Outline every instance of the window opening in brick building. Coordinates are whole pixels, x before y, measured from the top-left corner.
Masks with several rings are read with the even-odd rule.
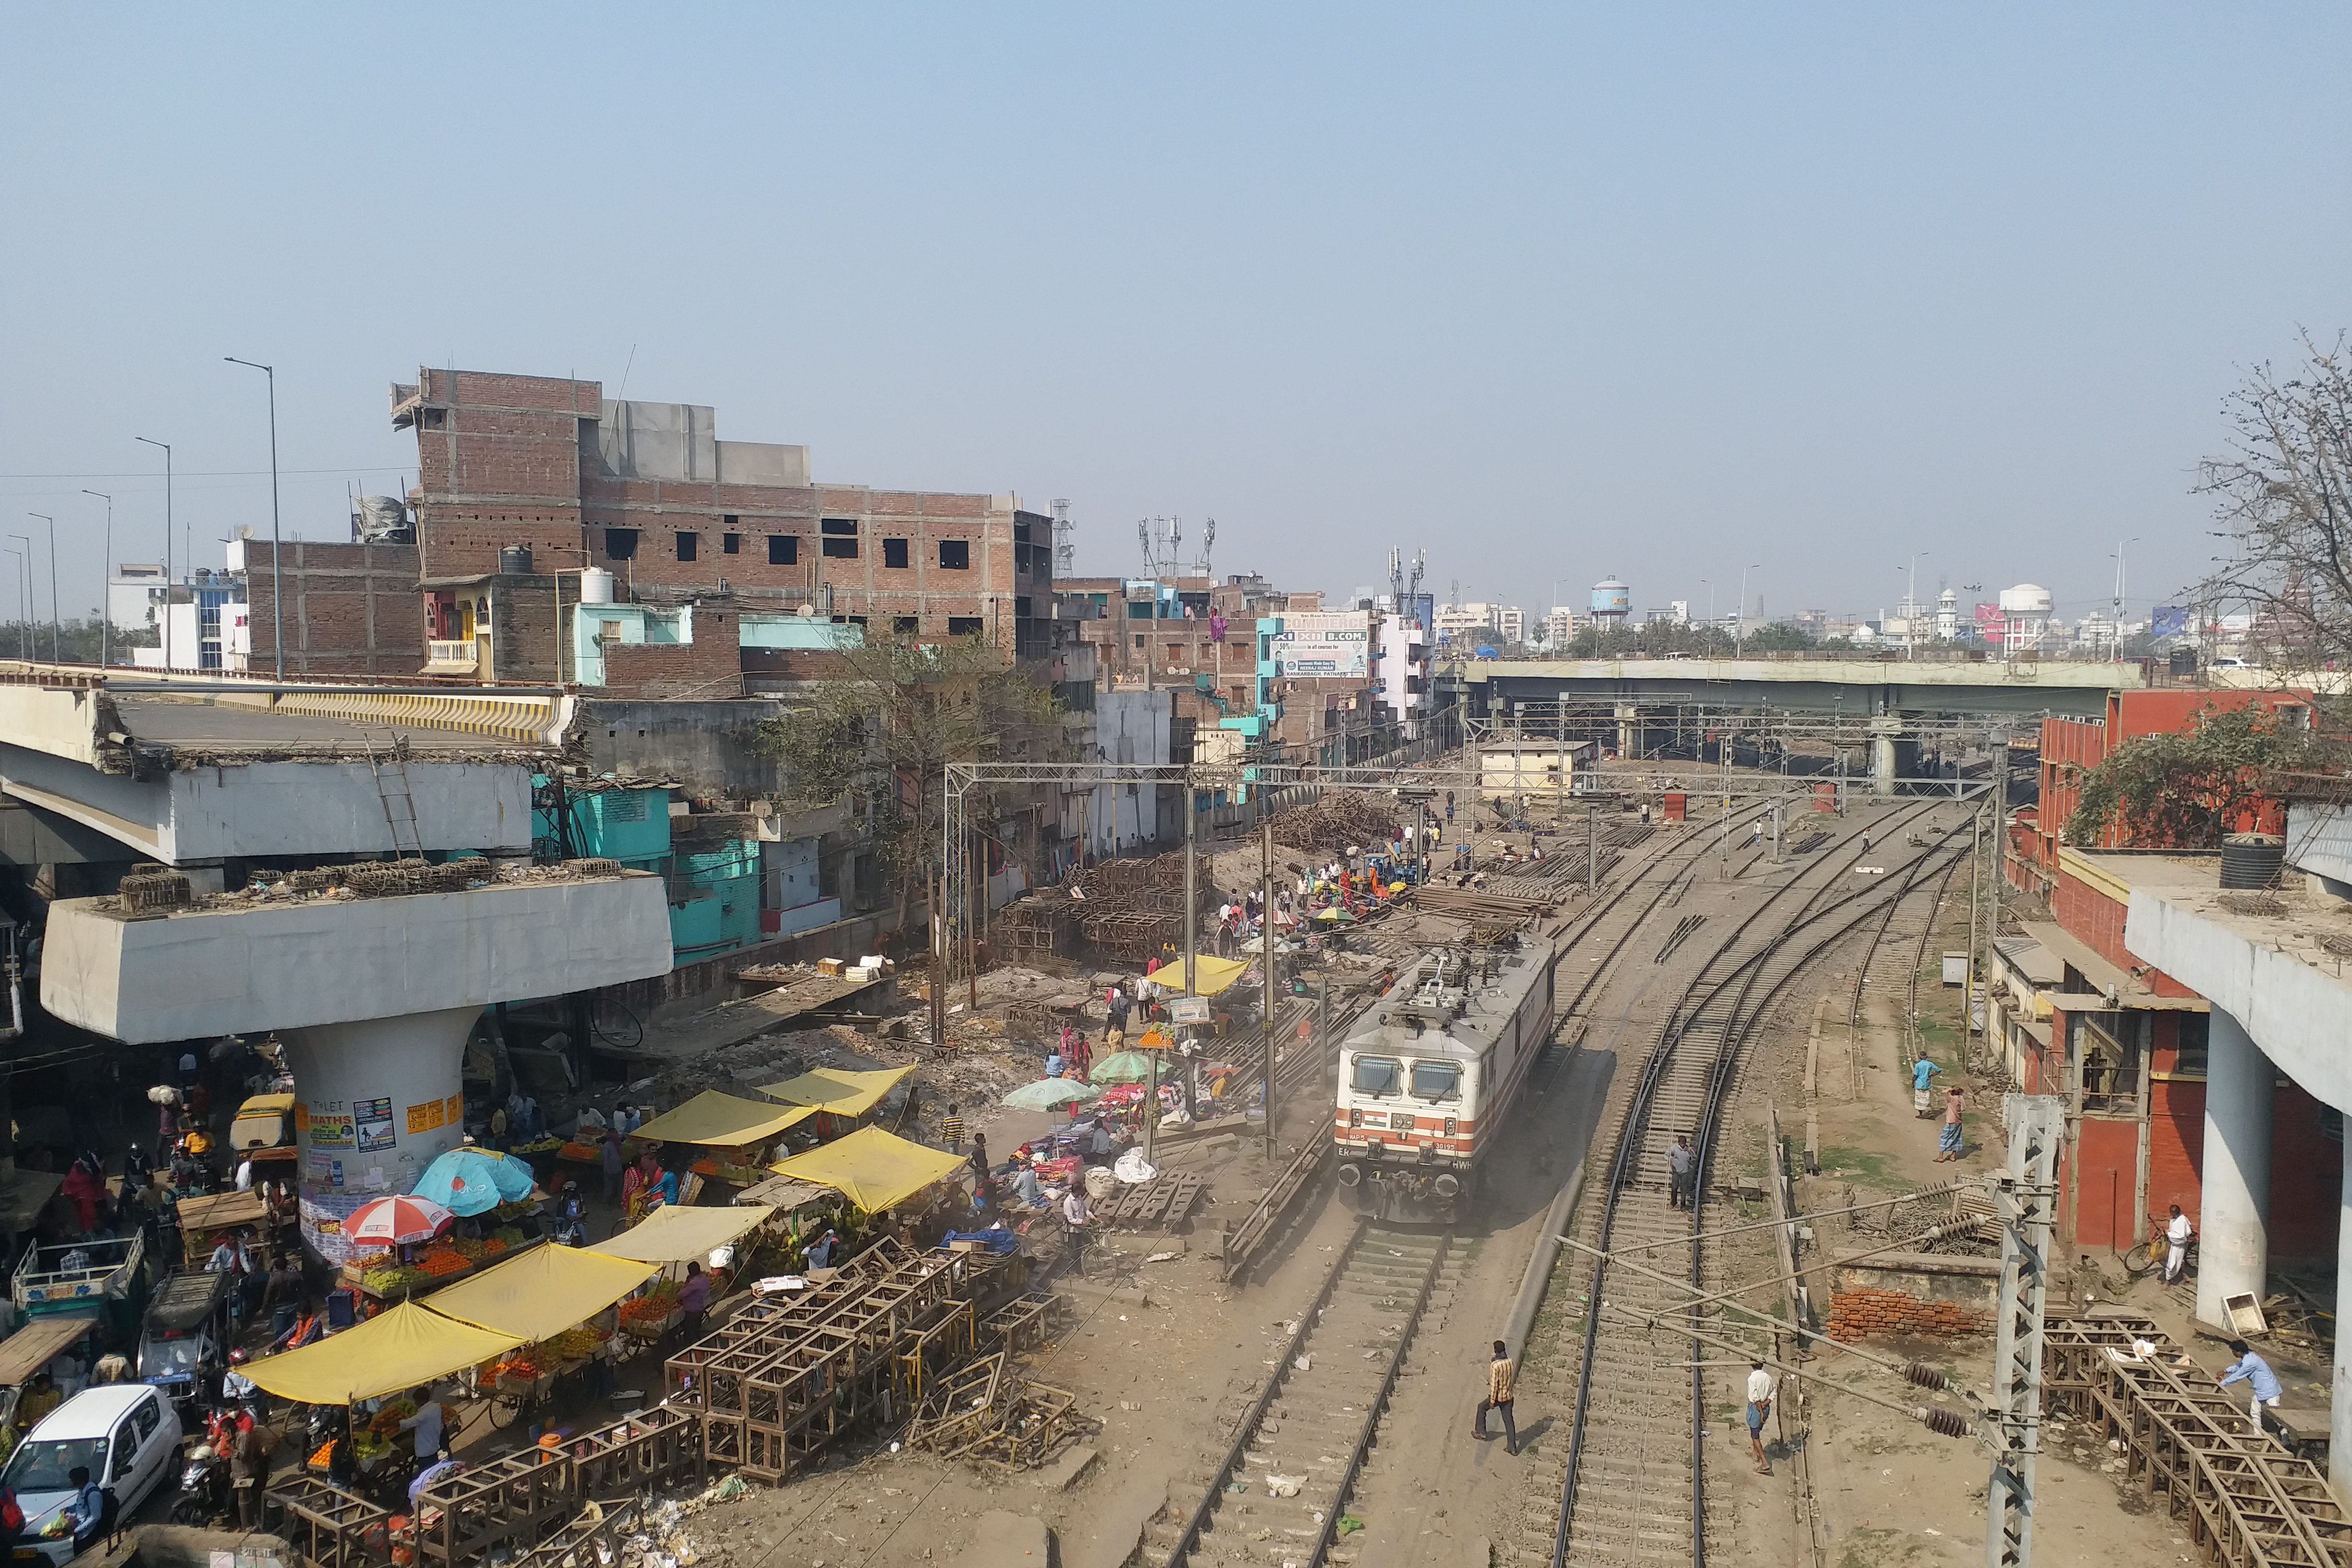
[[[964,540],[940,540],[939,565],[945,570],[970,570],[969,542]]]
[[[676,544],[676,558],[680,562],[694,562],[697,558],[698,534],[690,531],[681,531],[675,535]]]
[[[789,565],[797,563],[797,535],[770,535],[767,541],[769,564]]]
[[[893,618],[893,630],[895,635],[907,636],[919,635],[920,626],[919,616],[900,616]]]
[[[722,534],[722,554],[734,555],[740,553],[740,541],[741,536],[739,532],[730,531]]]
[[[1129,601],[1126,605],[1128,619],[1151,619],[1153,616],[1153,605],[1151,600]]]
[[[1033,600],[1028,596],[1017,596],[1015,602],[1015,610],[1017,617],[1027,618],[1033,616]]]
[[[847,624],[862,626],[866,626],[868,623],[868,617],[862,616],[849,616],[847,619]]]
[[[633,560],[636,552],[638,541],[638,531],[632,528],[608,528],[604,530],[604,552],[610,560],[625,562]]]
[[[444,410],[436,408],[427,408],[423,411],[422,428],[437,430],[445,427],[446,415]]]
[[[982,616],[950,616],[948,622],[948,632],[950,637],[958,637],[980,635],[984,630]]]
[[[739,524],[739,517],[735,514],[723,514],[722,522],[725,527],[732,529]]]
[[[825,559],[859,559],[857,535],[858,525],[856,520],[824,519],[820,524],[822,539],[821,552]]]
[[[908,542],[906,538],[887,538],[883,541],[884,563],[885,568],[904,569],[909,566]]]

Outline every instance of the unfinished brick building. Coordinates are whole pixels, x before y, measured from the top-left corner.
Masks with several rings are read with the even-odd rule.
[[[598,382],[428,368],[392,391],[393,424],[417,436],[420,477],[412,495],[425,674],[491,681],[557,681],[653,695],[740,694],[744,669],[837,647],[844,636],[985,637],[1010,654],[1040,656],[1052,647],[1052,521],[999,495],[896,491],[812,482],[805,447],[719,440],[709,406],[605,400]]]

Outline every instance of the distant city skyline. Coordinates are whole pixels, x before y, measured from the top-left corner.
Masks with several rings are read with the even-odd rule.
[[[287,535],[342,538],[346,490],[391,490],[414,475],[414,441],[390,428],[384,389],[425,363],[597,377],[612,395],[714,405],[723,437],[808,444],[817,479],[1072,500],[1082,574],[1132,571],[1139,517],[1218,518],[1217,565],[1336,595],[1382,575],[1390,547],[1429,551],[1428,587],[1543,611],[1614,572],[1649,605],[1760,592],[1768,610],[1891,611],[1917,552],[1921,583],[2043,584],[2070,616],[2107,604],[2116,540],[2131,538],[2131,606],[2176,602],[2214,552],[2194,466],[2226,438],[2219,405],[2247,366],[2346,321],[2347,109],[2330,75],[2352,37],[2343,8],[1895,11],[1855,4],[1788,12],[1349,11],[876,13],[711,6],[683,28],[589,5],[560,29],[524,11],[468,15],[463,34],[405,16],[8,11],[0,19],[12,246],[0,258],[0,516],[56,515],[64,614],[99,603],[104,490],[122,560],[161,555],[163,454],[134,437],[173,443],[183,535],[214,565],[221,536],[269,518],[266,387],[224,354],[275,365]],[[780,68],[814,60],[848,96],[780,89]],[[2295,156],[2276,156],[2279,104],[2296,105]],[[47,615],[47,537],[31,584]]]

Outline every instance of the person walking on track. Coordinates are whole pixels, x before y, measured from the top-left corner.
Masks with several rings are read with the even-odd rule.
[[[1487,1440],[1486,1418],[1490,1410],[1499,1414],[1507,1440],[1507,1451],[1516,1457],[1517,1447],[1513,1410],[1514,1388],[1514,1367],[1506,1342],[1499,1340],[1493,1342],[1494,1356],[1487,1370],[1486,1396],[1478,1406],[1473,1434],[1478,1441]]]
[[[1670,1205],[1678,1208],[1695,1207],[1693,1197],[1696,1170],[1696,1152],[1690,1148],[1687,1134],[1678,1134],[1669,1152],[1670,1173]]]
[[[1936,1163],[1956,1162],[1960,1158],[1962,1148],[1962,1118],[1965,1099],[1963,1090],[1958,1084],[1948,1088],[1946,1094],[1946,1114],[1939,1138],[1939,1151],[1935,1159]]]
[[[1913,1068],[1913,1100],[1916,1119],[1926,1119],[1930,1113],[1930,1079],[1940,1071],[1940,1067],[1923,1053],[1915,1062]]]
[[[1773,1472],[1761,1438],[1762,1426],[1769,1415],[1775,1391],[1775,1380],[1759,1358],[1752,1361],[1746,1388],[1747,1399],[1745,1412],[1756,1467],[1759,1474],[1769,1475]]]

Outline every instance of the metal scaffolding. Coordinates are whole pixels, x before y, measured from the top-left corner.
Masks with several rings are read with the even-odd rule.
[[[1994,1449],[1987,1496],[1986,1563],[1992,1568],[2025,1568],[2031,1562],[2036,1459],[2042,1411],[2043,1317],[2054,1212],[2058,1196],[2054,1165],[2064,1127],[2064,1102],[2057,1097],[2009,1095],[2003,1103],[2009,1150],[2008,1170],[1990,1184],[1995,1210],[2002,1227],[2002,1268],[1991,1399],[1978,1429]]]

